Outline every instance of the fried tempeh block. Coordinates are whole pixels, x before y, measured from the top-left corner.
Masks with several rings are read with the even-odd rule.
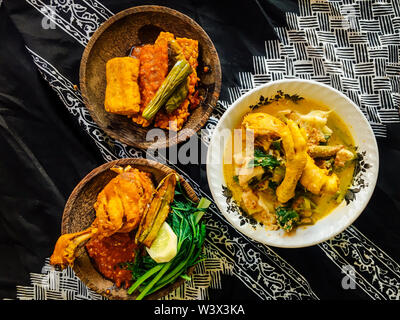
[[[136,114],[140,111],[140,101],[141,101],[138,82],[139,70],[140,63],[139,60],[131,57],[117,57],[107,61],[106,68],[106,77],[107,83],[105,95],[105,109],[107,112],[130,116]]]
[[[132,121],[144,127],[149,126],[151,122],[142,117],[142,112],[152,99],[168,74],[168,40],[173,39],[174,35],[171,33],[165,32],[161,32],[154,45],[147,44],[134,50],[134,55],[140,59],[140,73],[139,77],[140,91],[142,99],[140,106],[140,113],[132,117]]]

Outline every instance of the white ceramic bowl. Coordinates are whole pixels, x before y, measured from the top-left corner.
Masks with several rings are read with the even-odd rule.
[[[333,237],[341,232],[354,222],[364,209],[371,197],[376,184],[379,166],[378,148],[374,134],[368,122],[360,110],[350,99],[340,92],[326,85],[314,81],[296,79],[292,80],[283,80],[271,82],[253,89],[241,97],[228,108],[216,126],[209,147],[207,157],[207,175],[209,186],[215,201],[222,213],[231,224],[238,230],[249,237],[264,244],[278,247],[293,248],[310,246],[320,243]],[[261,95],[265,97],[274,96],[279,89],[291,95],[296,94],[302,97],[317,101],[333,109],[347,125],[354,139],[361,160],[352,186],[346,198],[340,205],[324,218],[317,221],[313,226],[299,227],[293,235],[287,236],[283,230],[269,231],[259,224],[255,225],[243,218],[233,200],[228,196],[225,188],[226,184],[223,173],[223,157],[225,144],[224,133],[232,129],[245,114],[250,111],[249,105],[257,104]]]

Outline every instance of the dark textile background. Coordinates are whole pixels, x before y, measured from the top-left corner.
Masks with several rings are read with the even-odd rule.
[[[45,259],[51,254],[53,246],[59,234],[63,206],[74,186],[91,170],[104,162],[96,146],[61,102],[56,94],[42,78],[25,46],[32,48],[60,70],[68,78],[75,83],[79,83],[78,74],[80,60],[84,47],[68,36],[61,30],[43,30],[40,26],[41,14],[21,0],[5,0],[0,10],[0,187],[0,298],[15,298],[16,286],[29,284],[29,272],[40,272]],[[272,26],[285,25],[285,11],[297,12],[297,1],[284,0],[236,1],[219,0],[189,1],[151,1],[103,0],[102,3],[114,12],[136,5],[149,4],[165,5],[186,14],[196,20],[205,30],[213,41],[219,54],[223,73],[223,86],[220,99],[228,100],[227,88],[238,85],[238,72],[252,70],[252,56],[265,54],[264,40],[277,38]],[[365,235],[398,262],[400,254],[400,180],[400,125],[390,125],[388,129],[388,138],[378,140],[381,166],[376,190],[367,208],[355,224]],[[286,260],[308,280],[310,285],[320,298],[354,299],[367,298],[362,290],[343,290],[340,284],[343,276],[334,264],[316,247],[289,250],[275,249],[277,253]],[[210,290],[210,299],[258,299],[242,283],[233,277],[223,276],[221,290]],[[182,167],[208,191],[204,166],[190,165]]]

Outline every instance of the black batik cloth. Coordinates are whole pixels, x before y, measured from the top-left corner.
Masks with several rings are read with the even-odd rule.
[[[182,12],[197,21],[210,36],[219,54],[223,75],[219,108],[233,102],[237,88],[243,87],[243,76],[253,71],[255,57],[266,57],[270,55],[268,43],[280,43],[286,28],[292,29],[312,27],[313,23],[324,23],[353,10],[358,22],[377,20],[369,26],[374,32],[388,34],[387,40],[390,54],[399,53],[399,44],[392,44],[389,39],[398,37],[400,17],[398,1],[387,5],[373,1],[330,1],[315,5],[308,1],[269,0],[251,1],[188,1],[66,0],[41,1],[4,0],[0,8],[0,148],[1,152],[0,169],[0,298],[55,299],[95,298],[76,284],[79,280],[72,278],[73,285],[59,283],[56,289],[43,282],[49,272],[47,260],[59,235],[63,208],[67,198],[77,183],[89,172],[106,161],[129,156],[143,156],[142,151],[127,147],[106,137],[91,119],[83,105],[79,91],[72,88],[79,83],[79,63],[86,43],[98,26],[114,13],[133,6],[147,4],[164,5]],[[378,126],[377,133],[381,166],[377,185],[372,198],[364,212],[350,228],[337,237],[320,245],[301,249],[287,249],[271,248],[255,243],[237,232],[217,212],[207,216],[215,246],[209,247],[213,257],[203,272],[209,272],[210,282],[202,291],[201,298],[213,300],[226,299],[398,299],[400,288],[399,246],[400,207],[400,126],[395,119]],[[204,165],[176,166],[184,176],[190,178],[199,194],[210,196]],[[342,267],[346,265],[352,265],[356,273],[356,288],[345,290],[342,285],[343,276]],[[47,5],[56,8],[55,28],[43,29],[42,24]],[[392,73],[399,69],[399,59],[385,57]],[[397,78],[390,89],[399,92],[399,83]],[[208,124],[212,127],[219,118],[216,114]],[[394,107],[398,108],[399,100],[394,100]]]

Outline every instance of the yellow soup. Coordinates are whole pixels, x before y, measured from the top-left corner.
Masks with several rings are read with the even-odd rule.
[[[293,99],[288,95],[281,93],[279,98],[268,100],[266,104],[257,106],[241,119],[232,134],[232,139],[227,143],[224,154],[224,175],[227,186],[231,191],[234,199],[243,210],[264,225],[267,229],[274,230],[281,228],[289,232],[301,225],[311,225],[328,214],[341,203],[352,182],[355,165],[356,152],[353,139],[349,130],[341,118],[330,108],[308,99]]]

